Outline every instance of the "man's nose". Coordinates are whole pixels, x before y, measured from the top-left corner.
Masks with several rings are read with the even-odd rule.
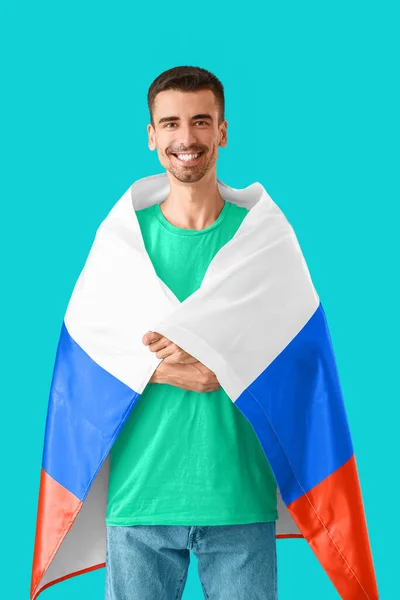
[[[196,133],[191,125],[181,125],[179,132],[179,139],[177,140],[183,147],[188,149],[197,143],[197,138]]]

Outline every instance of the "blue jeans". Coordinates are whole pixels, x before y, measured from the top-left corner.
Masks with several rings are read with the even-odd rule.
[[[190,549],[198,559],[198,572],[205,600],[277,600],[276,521],[243,524],[208,526],[150,525],[118,526],[107,526],[106,563],[106,591],[105,600],[180,600],[185,586],[190,559]]]

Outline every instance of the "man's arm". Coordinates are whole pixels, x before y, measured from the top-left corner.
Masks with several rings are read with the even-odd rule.
[[[199,361],[195,363],[183,364],[178,363],[174,364],[166,363],[162,361],[154,372],[149,382],[154,383],[164,383],[188,390],[200,392],[210,392],[219,389],[220,385],[214,372],[207,368],[204,364]]]

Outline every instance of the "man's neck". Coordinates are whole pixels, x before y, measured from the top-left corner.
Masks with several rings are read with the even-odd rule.
[[[161,203],[160,208],[165,218],[171,223],[177,227],[187,229],[195,229],[200,230],[210,226],[215,222],[224,206],[224,200],[219,191],[216,177],[211,179],[206,176],[197,182],[191,183],[181,182],[169,173],[168,174],[170,185],[170,192],[166,200]]]

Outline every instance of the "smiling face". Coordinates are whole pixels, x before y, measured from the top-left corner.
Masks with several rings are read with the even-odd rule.
[[[150,123],[147,127],[149,140],[149,146],[151,150],[157,149],[159,159],[162,166],[181,182],[197,182],[209,171],[216,168],[216,163],[218,156],[218,146],[227,146],[227,120],[218,125],[218,108],[213,92],[208,89],[191,92],[184,92],[177,90],[165,90],[158,93],[155,99],[153,111],[154,128]]]

